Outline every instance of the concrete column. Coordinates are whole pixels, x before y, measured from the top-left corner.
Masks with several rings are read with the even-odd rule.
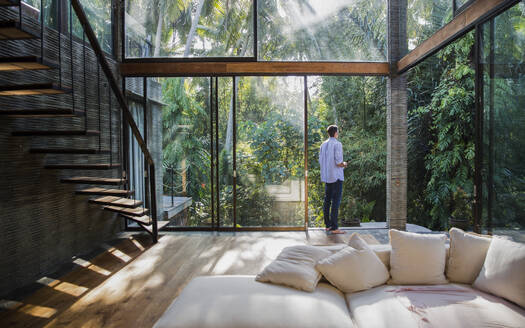
[[[387,204],[387,227],[405,231],[407,218],[407,100],[406,77],[396,75],[396,63],[406,52],[407,43],[406,34],[406,12],[407,4],[406,0],[389,0],[388,9],[388,57],[391,67],[391,72],[387,84],[387,183],[387,194],[386,198]]]

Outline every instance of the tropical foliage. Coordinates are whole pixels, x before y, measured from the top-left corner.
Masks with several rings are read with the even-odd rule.
[[[409,115],[409,196],[408,217],[412,222],[428,226],[434,229],[445,229],[448,225],[448,219],[454,209],[458,190],[464,190],[472,201],[473,197],[474,139],[474,71],[472,65],[473,35],[470,34],[441,51],[438,55],[412,72],[410,76],[410,91],[412,95],[417,95],[410,100],[417,101],[422,105],[411,104]],[[421,97],[428,89],[428,80],[434,85],[427,97]],[[472,210],[467,214],[472,218]]]
[[[449,217],[461,215],[465,219],[472,219],[473,203],[475,190],[473,185],[475,149],[474,142],[475,94],[474,34],[470,33],[447,47],[409,72],[409,146],[408,221],[436,229],[445,229],[449,227]],[[483,206],[482,217],[485,228],[490,215],[491,226],[510,228],[525,226],[525,208],[523,204],[525,193],[525,175],[522,152],[525,141],[522,129],[525,87],[525,76],[521,68],[525,60],[525,6],[522,2],[494,19],[494,37],[490,36],[490,22],[484,24],[481,57],[483,80],[481,87],[484,97],[482,104],[484,114],[482,151],[483,155],[482,170],[483,179],[482,192]],[[427,26],[429,32],[439,28],[441,23],[437,19],[436,24]],[[490,67],[491,48],[494,53],[494,65]],[[488,194],[490,189],[492,194],[490,201]]]
[[[409,170],[408,221],[435,229],[448,228],[448,218],[456,212],[472,218],[474,145],[474,37],[470,33],[409,72]],[[221,78],[219,82],[219,122],[220,214],[222,224],[229,225],[233,223],[233,88],[237,96],[236,108],[237,208],[238,225],[302,225],[304,209],[301,205],[289,207],[284,216],[282,210],[275,212],[275,201],[266,187],[270,185],[284,185],[292,179],[303,180],[304,164],[302,117],[304,91],[301,87],[289,88],[289,84],[299,84],[287,78],[237,78],[235,86],[230,78]],[[385,79],[370,77],[309,77],[306,97],[308,106],[308,203],[309,223],[322,226],[323,185],[319,181],[317,156],[320,143],[326,138],[325,127],[336,122],[341,127],[341,136],[349,166],[345,173],[344,196],[340,213],[343,221],[357,218],[363,220],[385,220],[385,164],[386,159],[385,114]],[[192,155],[185,159],[188,168],[187,189],[203,212],[209,204],[209,106],[208,101],[209,79],[165,79],[164,84],[164,101],[169,104],[165,113],[165,158],[170,161],[181,157],[179,149]],[[323,42],[322,28],[294,30],[293,37],[282,29],[287,26],[290,14],[284,15],[277,2],[264,2],[262,11],[267,20],[264,45],[260,52],[264,58],[284,58],[296,60],[310,60],[324,57],[323,47],[312,46]],[[432,5],[413,1],[410,5],[419,10],[409,12],[409,22],[414,25],[409,31],[410,41],[416,44],[433,33],[449,19],[451,15],[444,2]],[[512,217],[506,224],[519,223],[519,208],[521,172],[516,161],[513,169],[500,168],[505,175],[497,175],[497,182],[507,191],[499,196],[511,202],[504,210]],[[366,36],[373,49],[384,49],[384,31],[372,28],[383,21],[382,11],[345,9],[338,13],[343,17],[361,17],[360,32],[350,31]],[[507,94],[519,101],[517,81],[498,80],[497,96]],[[192,133],[181,134],[173,131],[174,122],[190,122]],[[521,146],[520,131],[515,131],[511,151]],[[521,20],[513,21],[512,29],[520,28]],[[363,38],[348,38],[359,44]],[[417,20],[414,12],[427,18]],[[520,114],[509,109],[508,113]],[[510,174],[517,175],[513,180]]]
[[[220,136],[217,151],[219,208],[215,208],[222,225],[232,226],[234,201],[237,209],[237,224],[243,226],[302,225],[304,221],[304,199],[278,203],[275,194],[295,188],[304,188],[305,156],[308,156],[308,218],[311,225],[321,226],[324,188],[319,181],[318,148],[326,136],[325,129],[330,124],[339,124],[348,168],[345,172],[344,195],[340,213],[342,220],[385,220],[386,112],[386,80],[378,77],[309,77],[306,90],[300,77],[219,78],[218,88],[210,88],[210,78],[187,78],[163,79],[164,123],[164,157],[167,167],[173,167],[177,173],[177,193],[193,198],[189,225],[208,225],[211,221],[211,163],[212,131]],[[252,2],[247,0],[126,0],[127,57],[245,57],[254,55],[255,32],[258,40],[257,56],[259,60],[347,60],[385,61],[386,57],[386,0],[365,1],[260,0],[257,9],[258,30],[254,31]],[[474,157],[474,68],[474,36],[468,34],[413,69],[408,74],[409,112],[408,221],[435,229],[447,229],[450,215],[472,216]],[[489,159],[484,151],[484,182],[488,175],[488,162],[492,161],[493,190],[497,198],[494,220],[498,225],[523,226],[524,173],[519,150],[524,140],[522,130],[513,122],[522,122],[523,94],[523,74],[519,73],[523,63],[524,9],[521,3],[507,12],[506,23],[497,29],[498,49],[503,49],[496,57],[514,65],[515,77],[487,78],[483,90],[493,84],[494,119],[485,106],[485,120],[494,122],[492,145],[484,138],[484,149],[499,148]],[[452,19],[451,1],[409,0],[407,15],[408,50],[415,47]],[[218,95],[219,116],[211,121],[210,89]],[[304,98],[308,109],[306,155],[304,151]],[[235,159],[237,171],[232,170]]]
[[[258,1],[257,16],[258,59],[263,60],[360,60],[381,61],[386,59],[386,0],[330,0],[326,1],[312,0],[284,1],[278,0]],[[251,0],[128,0],[126,4],[126,37],[127,57],[245,57],[254,55],[254,43],[255,39],[253,7]]]

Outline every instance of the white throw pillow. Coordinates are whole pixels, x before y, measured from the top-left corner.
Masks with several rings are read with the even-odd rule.
[[[350,247],[345,248],[329,257],[319,261],[316,267],[330,283],[345,293],[349,293],[369,289],[376,286],[384,284],[389,278],[389,274],[385,266],[373,251],[369,249],[360,250]]]
[[[284,285],[298,289],[311,292],[315,289],[322,275],[316,270],[315,266],[318,261],[327,257],[334,253],[316,246],[298,245],[284,248],[275,260],[264,268],[256,277],[257,281]]]
[[[457,228],[453,228],[449,230],[450,238],[450,252],[446,271],[446,275],[449,281],[460,283],[472,284],[478,275],[483,265],[489,247],[491,242],[491,238],[484,237],[477,235],[466,233],[462,230]]]
[[[371,250],[371,249],[367,243],[359,236],[359,234],[354,232],[350,237],[348,242],[348,246],[360,250]]]
[[[525,308],[525,244],[515,242],[502,238],[494,237],[488,249],[484,264],[478,276],[474,282],[473,286],[479,289],[507,299]]]
[[[397,284],[442,284],[447,283],[445,276],[446,253],[445,242],[447,237],[443,234],[422,234],[406,232],[391,229],[389,233],[392,250],[390,257],[390,273],[393,279],[388,283]]]

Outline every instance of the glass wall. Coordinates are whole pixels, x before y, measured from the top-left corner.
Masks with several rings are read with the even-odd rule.
[[[252,228],[257,227],[304,227],[307,217],[311,227],[323,227],[322,205],[324,196],[324,184],[320,182],[318,156],[320,144],[326,139],[325,128],[334,122],[341,127],[341,137],[349,167],[346,171],[340,220],[341,226],[357,225],[361,222],[385,221],[386,109],[386,77],[330,77],[326,76],[308,77],[301,76],[277,77],[259,77],[229,77],[161,78],[163,110],[163,153],[165,210],[173,195],[174,203],[171,207],[178,207],[176,213],[169,214],[172,227]],[[306,156],[308,156],[308,177],[306,177]],[[308,121],[305,129],[305,114]],[[305,207],[307,199],[310,207]]]
[[[256,54],[254,46],[257,40],[257,60],[266,61],[385,61],[387,48],[386,37],[387,15],[387,0],[304,0],[262,0],[257,2],[257,28],[255,32],[253,0],[218,0],[214,1],[196,0],[183,2],[170,0],[127,0],[125,19],[126,41],[126,58],[170,57],[174,58],[241,57],[253,58]]]
[[[163,0],[127,0],[125,4],[126,58],[165,57],[249,57],[254,55],[253,9],[251,0],[219,0],[213,1],[197,0],[185,1]]]
[[[456,10],[459,9],[470,1],[472,0],[453,0],[454,2],[454,3]]]
[[[91,26],[101,46],[102,50],[103,50],[111,55],[113,47],[112,26],[112,1],[102,0],[91,0],[87,1],[82,1],[81,3]],[[82,38],[83,31],[78,20],[74,14],[73,28],[75,35],[80,38]],[[65,1],[66,8],[69,8],[69,1]]]
[[[162,100],[165,104],[162,115],[163,135],[163,146],[164,190],[168,205],[165,205],[169,212],[171,224],[175,226],[206,227],[212,226],[211,199],[212,190],[211,169],[210,94],[210,78],[204,77],[200,78],[171,78],[161,79],[162,89]],[[170,207],[172,194],[174,199]]]
[[[467,228],[472,228],[474,189],[474,166],[475,144],[474,133],[475,97],[475,74],[473,58],[474,50],[474,31],[461,38],[409,71],[407,80],[408,88],[408,171],[407,198],[407,221],[439,231],[448,230],[451,224],[451,218],[464,221]]]
[[[525,71],[525,4],[522,2],[483,25],[481,69],[483,81],[482,87],[483,97],[483,194],[483,228],[491,232],[500,233],[511,233],[515,229],[525,229],[525,155],[523,151],[525,147]]]
[[[237,225],[242,227],[247,226],[304,226],[304,220],[304,123],[304,81],[302,77],[241,77],[236,86],[238,92],[236,118],[236,158],[237,188],[236,192],[237,210]]]
[[[218,167],[219,205],[217,214],[219,226],[228,227],[233,227],[234,221],[234,130],[235,126],[234,115],[234,107],[236,103],[234,99],[233,88],[233,77],[226,78],[218,78],[218,132],[219,136],[218,141]],[[238,82],[236,79],[236,93],[238,90]]]
[[[345,170],[345,180],[343,186],[343,195],[340,207],[339,218],[341,226],[356,226],[361,222],[386,221],[386,178],[385,174],[386,160],[386,105],[385,101],[386,79],[379,77],[318,77],[308,77],[308,203],[309,225],[313,227],[324,227],[323,211],[324,185],[320,180],[320,172],[318,158],[320,145],[328,138],[326,130],[329,125],[337,124],[340,129],[339,138],[343,145],[344,159],[349,165]]]
[[[408,51],[412,50],[450,21],[453,17],[452,8],[452,0],[408,0],[407,7],[407,33]]]
[[[91,0],[87,1],[81,1],[81,3],[91,26],[101,46],[103,50],[111,55],[113,47],[112,24],[112,1],[98,0]],[[45,24],[50,27],[57,29],[59,24],[57,13],[61,10],[66,13],[62,18],[64,20],[60,22],[62,32],[69,31],[69,17],[70,1],[62,0],[21,0],[33,9],[38,17],[42,4],[43,6]],[[73,34],[79,38],[83,38],[83,30],[75,14],[73,14]],[[26,14],[34,12],[29,9]]]
[[[385,61],[387,48],[386,37],[387,15],[386,8],[387,0],[284,0],[263,0],[258,2],[258,22],[259,60],[279,61],[283,60],[292,61]]]

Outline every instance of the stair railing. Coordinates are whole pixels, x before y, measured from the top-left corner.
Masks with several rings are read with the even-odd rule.
[[[146,192],[145,198],[149,195],[149,199],[144,199],[144,203],[148,202],[151,220],[153,241],[157,243],[158,237],[157,214],[156,191],[155,166],[153,158],[139,129],[127,104],[125,97],[116,80],[94,32],[82,6],[78,0],[71,0],[70,4],[73,9],[92,48],[97,58],[99,66],[102,70],[117,101],[122,113],[122,117],[129,127],[144,157],[144,162],[145,166],[143,172],[147,172],[143,179],[149,180],[142,189],[149,189],[150,193]],[[130,182],[131,174],[136,170],[132,170],[128,167],[126,171],[126,178]],[[110,142],[112,145],[111,136],[111,124],[110,127]],[[111,95],[109,99],[111,114]],[[121,160],[128,160],[122,156]],[[119,140],[119,143],[127,141]]]

